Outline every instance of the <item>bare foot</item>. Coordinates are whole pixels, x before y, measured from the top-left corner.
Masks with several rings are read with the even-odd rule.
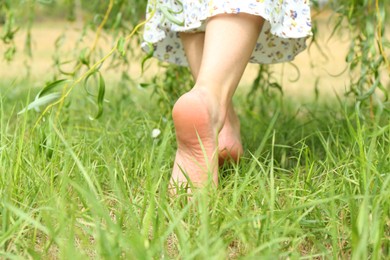
[[[218,103],[212,100],[212,95],[209,94],[202,90],[195,89],[180,97],[174,106],[172,115],[176,132],[176,138],[178,147],[177,151],[170,184],[172,188],[179,186],[183,186],[187,185],[189,180],[195,186],[201,186],[207,182],[210,177],[216,186],[218,182],[218,168],[217,145],[217,134],[222,122],[219,110]]]
[[[219,152],[218,157],[219,165],[223,165],[227,161],[231,160],[237,163],[239,159],[243,152],[243,147],[241,142],[240,131],[240,124],[239,119],[235,112],[232,104],[230,104],[226,118],[222,129],[219,134],[218,139],[218,146]]]

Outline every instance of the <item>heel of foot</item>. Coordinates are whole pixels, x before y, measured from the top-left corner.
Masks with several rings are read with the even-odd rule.
[[[213,126],[211,121],[211,116],[205,103],[199,96],[189,93],[187,93],[180,98],[176,103],[173,109],[172,115],[177,135],[178,141],[187,143],[192,144],[199,143],[198,136],[204,141],[203,139],[209,139],[213,132]]]

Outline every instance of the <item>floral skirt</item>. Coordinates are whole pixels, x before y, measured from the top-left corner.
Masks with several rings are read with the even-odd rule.
[[[198,32],[205,31],[205,24],[210,17],[220,14],[233,14],[244,13],[261,16],[265,19],[262,31],[259,36],[257,43],[250,59],[250,62],[255,63],[267,64],[290,61],[300,52],[306,48],[305,40],[311,35],[311,22],[309,0],[179,0],[149,0],[147,7],[147,18],[151,19],[146,23],[144,31],[144,41],[141,48],[147,53],[151,53],[160,60],[185,66],[188,65],[184,50],[180,39],[179,32]]]

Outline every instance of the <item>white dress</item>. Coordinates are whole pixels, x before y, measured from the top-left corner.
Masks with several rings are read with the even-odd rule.
[[[142,49],[149,54],[152,50],[154,56],[161,60],[179,65],[187,66],[188,65],[182,44],[179,36],[179,32],[197,32],[205,30],[205,23],[208,18],[220,14],[230,14],[245,13],[262,16],[265,20],[263,28],[249,62],[256,63],[269,64],[287,61],[291,61],[297,54],[306,48],[305,40],[311,35],[311,22],[309,0],[149,0],[147,7],[147,18],[151,19],[146,23],[144,31],[144,41],[142,44]]]

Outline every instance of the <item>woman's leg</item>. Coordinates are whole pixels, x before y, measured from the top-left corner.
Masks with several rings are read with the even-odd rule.
[[[230,99],[226,119],[222,128],[218,136],[218,154],[219,164],[222,165],[226,160],[231,159],[237,162],[239,158],[243,153],[243,148],[241,143],[240,128],[240,124],[239,119],[234,109],[232,100]],[[183,44],[191,72],[196,82],[198,76],[202,60],[205,35],[205,32],[199,32],[197,33],[181,33],[180,37]]]
[[[171,182],[173,185],[187,183],[187,176],[194,185],[202,185],[210,178],[216,185],[218,181],[217,171],[218,173],[217,139],[226,119],[232,97],[244,71],[257,40],[263,21],[262,17],[243,14],[235,15],[219,15],[211,18],[207,22],[201,63],[194,89],[180,97],[173,109],[173,116],[178,146]]]
[[[205,33],[203,32],[198,32],[196,33],[180,33],[180,38],[184,48],[187,58],[188,63],[193,77],[196,81],[198,76],[201,64],[203,54],[203,50],[205,37]]]

